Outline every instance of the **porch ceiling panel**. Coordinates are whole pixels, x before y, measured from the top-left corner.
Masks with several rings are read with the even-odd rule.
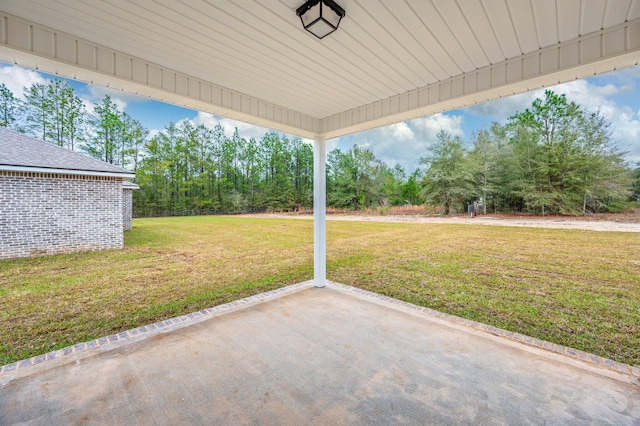
[[[0,4],[0,59],[198,109],[309,137],[320,134],[331,137],[465,105],[635,64],[640,60],[640,0],[348,0],[337,0],[347,13],[337,32],[320,41],[302,29],[295,10],[304,0],[3,0]]]

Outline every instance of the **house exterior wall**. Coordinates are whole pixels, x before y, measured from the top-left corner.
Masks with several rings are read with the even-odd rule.
[[[123,210],[122,208],[123,214],[123,230],[126,231],[132,230],[132,197],[133,189],[123,189]]]
[[[0,171],[0,259],[108,249],[119,249],[123,247],[122,178]]]

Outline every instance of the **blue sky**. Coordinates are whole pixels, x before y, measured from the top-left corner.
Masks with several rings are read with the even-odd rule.
[[[390,165],[401,164],[409,174],[417,167],[419,158],[425,155],[429,146],[435,141],[437,133],[442,130],[461,137],[469,144],[475,131],[486,128],[493,122],[505,123],[508,117],[530,105],[532,101],[543,93],[544,89],[534,91],[439,114],[424,117],[328,141],[328,149],[339,148],[348,149],[354,144],[368,147],[380,159]],[[552,87],[553,91],[566,94],[568,99],[577,103],[590,110],[599,110],[611,123],[613,138],[623,150],[628,151],[628,160],[635,164],[640,163],[640,67],[634,67],[586,79],[574,81]],[[171,122],[187,120],[213,127],[219,122],[230,137],[236,127],[242,137],[260,139],[268,129],[176,106],[102,87],[69,80],[90,111],[96,101],[106,94],[110,95],[119,108],[138,120],[153,133],[160,131]],[[54,76],[23,68],[0,63],[0,83],[4,83],[16,96],[22,97],[22,88],[37,82],[44,82]]]

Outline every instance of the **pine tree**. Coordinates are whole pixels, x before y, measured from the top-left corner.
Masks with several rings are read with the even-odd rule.
[[[51,127],[53,127],[52,118],[52,109],[51,100],[48,94],[48,87],[44,84],[36,83],[28,88],[24,87],[24,92],[26,115],[26,129],[29,134],[43,141],[50,142]]]
[[[116,105],[111,99],[109,95],[105,95],[96,105],[94,109],[94,116],[92,120],[92,124],[95,132],[94,136],[83,145],[84,150],[92,156],[96,158],[111,164],[119,164],[120,156],[119,158],[120,139],[123,135],[123,129],[124,125]]]
[[[77,142],[84,141],[84,126],[87,118],[87,114],[84,105],[75,92],[66,82],[60,79],[54,79],[48,83],[46,94],[48,100],[50,119],[50,125],[47,130],[48,134],[47,139],[58,145],[74,150]]]
[[[0,85],[0,126],[14,130],[19,130],[18,123],[18,118],[21,105],[19,99],[15,97],[13,93],[8,89],[4,83]]]

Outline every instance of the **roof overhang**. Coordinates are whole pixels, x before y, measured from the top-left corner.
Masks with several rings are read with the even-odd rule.
[[[125,180],[124,182],[123,180],[123,189],[128,190],[136,190],[140,189],[140,186],[129,181]]]
[[[93,171],[69,169],[63,169],[40,167],[17,166],[7,165],[0,165],[0,171],[4,171],[24,173],[40,173],[47,174],[70,175],[88,176],[107,177],[111,177],[125,179],[130,179],[135,178],[135,173],[119,173],[111,172]]]
[[[147,10],[128,0],[91,4],[70,0],[39,0],[31,2],[5,0],[0,11],[0,60],[168,102],[305,137],[332,138],[381,126],[640,64],[640,2],[633,0],[610,2],[590,0],[558,1],[507,1],[505,5],[472,0],[462,1],[460,7],[444,0],[393,2],[393,11],[379,1],[366,2],[369,10],[352,0],[340,1],[347,13],[338,31],[323,40],[315,40],[300,27],[295,12],[297,0],[259,4],[230,0],[198,9],[190,5],[179,11],[169,2],[149,3]],[[185,64],[180,50],[172,47],[181,43],[186,51],[197,48],[212,57],[191,56],[193,63]],[[273,74],[263,75],[259,61],[273,62]],[[235,78],[220,62],[226,61],[237,70]],[[225,26],[217,14],[234,19],[238,21]],[[292,80],[286,69],[299,74],[299,81]]]

